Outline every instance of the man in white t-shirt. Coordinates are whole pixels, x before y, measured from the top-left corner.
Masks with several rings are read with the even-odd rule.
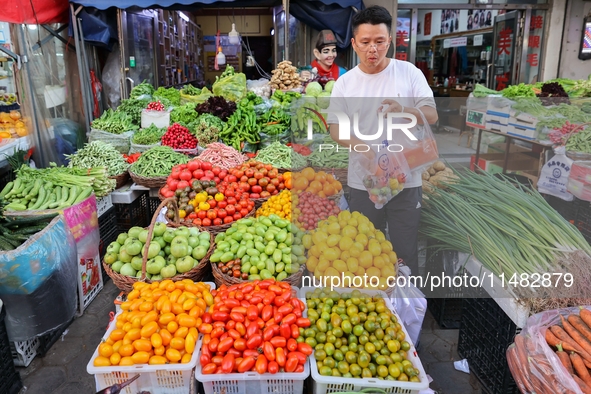
[[[350,115],[353,124],[353,114],[357,113],[360,135],[374,135],[379,128],[380,115],[385,123],[384,115],[389,112],[411,114],[415,116],[418,124],[435,124],[438,118],[432,91],[421,71],[409,62],[387,58],[386,54],[391,43],[392,18],[388,10],[380,6],[372,6],[357,13],[352,20],[353,37],[351,43],[360,60],[359,65],[340,77],[333,87],[328,119],[331,137],[341,146],[350,148],[348,175],[348,184],[351,188],[349,207],[353,211],[359,211],[369,218],[375,227],[383,231],[388,227],[388,233],[396,253],[411,269],[414,274],[418,274],[418,264],[417,241],[422,199],[422,183],[420,171],[414,171],[406,180],[403,190],[391,200],[381,210],[376,208],[363,184],[359,170],[359,162],[365,158],[374,160],[375,149],[365,153],[355,152],[355,146],[378,144],[384,141],[384,137],[377,137],[375,141],[360,140],[352,131],[348,140],[339,140],[339,126],[337,118],[332,111],[338,111]],[[395,131],[389,143],[396,143],[397,139],[406,138],[402,132]]]

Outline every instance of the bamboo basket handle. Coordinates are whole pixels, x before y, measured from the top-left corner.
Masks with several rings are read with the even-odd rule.
[[[143,254],[142,259],[142,272],[141,276],[139,280],[143,282],[146,280],[146,268],[150,243],[152,239],[153,231],[156,221],[161,210],[165,206],[170,202],[175,215],[174,220],[175,223],[178,224],[180,220],[178,206],[175,198],[167,198],[161,202],[155,211],[151,220],[150,224],[148,228],[148,233],[146,242],[144,246]]]
[[[568,141],[572,135],[577,133],[586,127],[586,126],[591,125],[591,122],[587,122],[589,123],[584,123],[580,124],[573,128],[569,134],[568,134],[564,143],[564,147],[566,148],[566,143],[567,145]]]

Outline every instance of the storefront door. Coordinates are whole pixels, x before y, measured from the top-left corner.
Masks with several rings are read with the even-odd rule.
[[[494,40],[492,56],[492,63],[488,66],[491,73],[487,79],[489,88],[497,90],[501,90],[508,86],[516,83],[518,79],[517,69],[518,65],[516,61],[518,50],[517,46],[518,38],[522,33],[522,29],[520,25],[521,17],[521,11],[514,11],[495,17],[493,38],[494,36]]]
[[[119,22],[120,36],[119,34],[120,46],[122,49],[122,65],[121,98],[129,98],[129,93],[133,87],[144,81],[154,86],[157,85],[157,74],[156,49],[157,39],[156,35],[157,13],[151,10],[131,11],[119,10],[120,15]],[[177,33],[175,28],[175,34],[181,34]]]

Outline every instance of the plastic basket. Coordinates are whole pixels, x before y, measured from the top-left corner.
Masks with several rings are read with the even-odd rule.
[[[7,332],[4,322],[6,312],[4,310],[0,304],[0,376],[2,377],[0,380],[0,393],[13,394],[17,394],[22,387],[22,383],[19,374],[16,372],[13,359]]]
[[[506,394],[519,393],[509,369],[506,357],[506,349],[513,341],[515,336],[520,330],[501,308],[493,298],[468,298],[463,301],[462,318],[459,333],[457,352],[459,356],[468,360],[470,371],[477,377],[481,384],[484,393],[501,393]]]
[[[86,367],[88,373],[95,376],[95,380],[97,392],[115,384],[119,384],[139,374],[140,377],[122,390],[120,394],[136,394],[143,391],[147,391],[153,394],[188,394],[193,383],[192,374],[198,360],[198,351],[194,352],[190,362],[186,364],[152,365],[145,364],[121,367],[120,366],[96,367],[93,365],[93,361],[98,355],[98,345]],[[103,341],[107,339],[112,331],[116,328],[116,317],[111,323],[107,331],[103,337]]]
[[[38,337],[32,339],[24,341],[15,342],[11,342],[10,346],[13,359],[15,366],[24,367],[28,367],[37,354],[37,351],[40,345],[40,341]]]
[[[97,216],[100,217],[105,213],[111,208],[113,207],[112,198],[110,194],[107,195],[99,198],[99,197],[96,198],[97,210]]]
[[[406,340],[411,346],[408,352],[408,360],[412,362],[413,366],[419,370],[419,375],[420,382],[387,381],[376,378],[353,378],[333,377],[323,376],[319,374],[314,356],[315,355],[311,355],[309,360],[314,394],[320,394],[357,391],[368,388],[379,388],[390,394],[417,394],[422,390],[429,388],[429,382],[426,373],[415,348],[405,327],[401,324]],[[371,296],[376,296],[384,298],[386,305],[391,312],[397,317],[398,321],[403,322],[397,314],[389,298],[385,292],[377,290],[356,289],[362,293]],[[316,289],[312,287],[302,287],[299,292],[300,298],[305,299],[305,294]],[[333,290],[340,294],[352,292],[356,288],[334,288]],[[303,314],[307,317],[307,309]]]
[[[58,340],[73,321],[72,319],[66,323],[66,324],[39,337],[39,346],[37,350],[37,355],[40,357],[44,357],[51,348]],[[96,286],[93,290],[95,297],[98,292],[95,290],[100,287],[99,292],[102,288],[102,284],[101,286]],[[85,303],[85,308],[87,306]],[[88,299],[88,293],[87,296]]]
[[[203,375],[201,372],[201,366],[197,365],[195,372],[196,381],[202,382],[205,394],[216,394],[220,393],[235,394],[274,393],[272,394],[294,394],[303,392],[304,382],[310,374],[310,367],[308,361],[304,365],[304,372],[300,373],[293,373],[259,374],[255,372],[224,374],[217,374]],[[199,350],[199,355],[201,352],[201,339],[198,344]]]
[[[150,221],[151,217],[148,213],[148,199],[147,192],[145,192],[139,197],[128,204],[114,204],[116,211],[117,223],[122,231],[128,231],[132,226],[147,227]]]
[[[106,252],[106,249],[110,243],[116,240],[120,232],[117,219],[116,209],[113,207],[107,211],[104,215],[99,218],[99,228],[100,238],[99,249],[99,253],[101,260],[102,260]]]

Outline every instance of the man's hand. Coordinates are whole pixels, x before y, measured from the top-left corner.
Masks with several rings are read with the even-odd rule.
[[[402,112],[403,106],[395,100],[390,99],[386,99],[381,102],[382,106],[378,109],[377,113],[383,113],[385,117],[387,113],[393,112],[391,113],[398,113]]]

